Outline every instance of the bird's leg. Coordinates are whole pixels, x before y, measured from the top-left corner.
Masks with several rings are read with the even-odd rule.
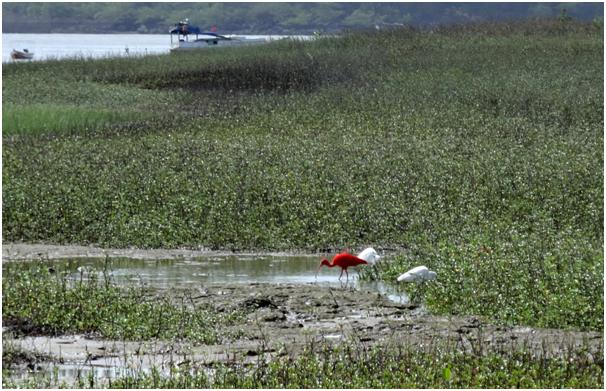
[[[344,270],[346,274],[346,282],[348,282],[348,272],[346,267]]]
[[[373,269],[374,275],[376,280],[379,280],[380,270],[380,268],[379,263],[375,263],[377,264],[373,265]]]
[[[356,271],[357,276],[358,274],[358,281],[360,281],[360,272],[357,268]]]
[[[345,269],[342,268],[341,271],[339,278],[339,280],[341,280],[343,272]]]

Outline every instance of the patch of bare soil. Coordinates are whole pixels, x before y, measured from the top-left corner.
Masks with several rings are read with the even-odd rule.
[[[140,249],[136,248],[118,249],[109,249],[90,246],[68,245],[36,244],[18,243],[4,243],[2,246],[2,256],[3,262],[7,261],[22,260],[44,260],[74,258],[123,258],[153,260],[160,260],[235,255],[244,257],[251,256],[297,256],[301,253],[287,252],[240,252],[236,253],[228,251],[217,251],[202,247],[198,249]]]
[[[535,352],[539,355],[560,356],[571,350],[584,346],[590,356],[603,349],[603,334],[595,332],[580,332],[522,327],[506,327],[494,325],[475,317],[451,317],[430,315],[419,306],[393,303],[375,292],[320,286],[314,284],[302,285],[252,284],[217,285],[201,287],[193,291],[168,291],[164,293],[178,296],[184,294],[192,298],[194,305],[212,305],[218,309],[236,308],[244,310],[247,314],[245,322],[226,329],[225,335],[242,335],[235,339],[225,338],[220,344],[204,346],[192,346],[186,342],[147,341],[131,342],[90,339],[84,336],[43,337],[39,336],[18,338],[12,341],[24,351],[43,353],[61,362],[102,367],[147,368],[154,366],[161,368],[192,362],[203,365],[211,365],[218,362],[251,362],[276,355],[297,355],[304,347],[320,346],[321,342],[334,343],[358,343],[366,346],[396,344],[423,349],[430,349],[445,345],[455,346],[463,351],[473,353],[524,348]]]
[[[538,354],[559,355],[565,350],[586,344],[591,349],[601,350],[603,345],[603,334],[595,332],[580,332],[549,329],[535,329],[528,327],[511,327],[497,326],[473,316],[464,317],[436,316],[428,314],[423,308],[412,304],[400,304],[392,302],[375,292],[314,285],[292,285],[250,284],[201,288],[202,296],[196,300],[212,303],[216,306],[239,306],[253,311],[248,315],[248,329],[252,335],[251,341],[257,341],[259,345],[269,345],[270,349],[283,344],[293,350],[311,340],[356,341],[366,344],[389,343],[397,341],[410,346],[430,346],[436,342],[450,342],[466,352],[481,347],[487,350],[505,350],[520,347],[535,350]]]

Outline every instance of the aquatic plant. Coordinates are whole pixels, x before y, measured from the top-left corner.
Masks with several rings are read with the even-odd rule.
[[[50,269],[43,262],[32,265],[11,265],[3,267],[3,294],[2,298],[3,324],[24,335],[60,335],[70,333],[82,333],[103,338],[123,340],[139,340],[162,339],[186,340],[192,343],[214,343],[229,336],[221,327],[241,320],[241,314],[235,310],[219,311],[210,306],[196,305],[185,297],[179,303],[179,297],[158,296],[140,286],[119,287],[112,283],[103,269],[97,271],[83,270],[79,272],[56,266]]]
[[[121,378],[111,382],[110,387],[115,388],[322,388],[487,388],[500,387],[523,388],[564,388],[568,387],[599,388],[603,385],[603,368],[599,363],[589,360],[582,354],[571,353],[567,358],[549,358],[522,350],[509,353],[487,352],[483,354],[465,354],[452,347],[435,347],[424,352],[400,346],[376,347],[369,348],[354,344],[345,344],[336,346],[307,347],[301,355],[293,358],[287,354],[251,365],[237,363],[215,366],[209,376],[208,369],[191,366],[176,369],[167,376],[161,375],[159,371]]]

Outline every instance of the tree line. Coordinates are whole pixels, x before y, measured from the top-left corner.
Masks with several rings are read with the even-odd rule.
[[[589,21],[598,19],[603,20],[603,3],[598,3],[2,3],[2,28],[4,33],[166,33],[170,27],[179,21],[188,18],[192,24],[206,30],[216,25],[219,32],[228,33],[269,34],[309,34],[319,32],[336,32],[349,29],[366,29],[405,25],[426,26],[485,21],[504,21],[520,19],[566,17]]]

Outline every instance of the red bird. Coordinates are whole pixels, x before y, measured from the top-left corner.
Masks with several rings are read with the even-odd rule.
[[[331,268],[337,266],[341,267],[341,273],[338,280],[340,280],[344,270],[348,280],[348,276],[347,267],[354,267],[363,264],[368,264],[366,261],[353,255],[346,252],[342,252],[344,253],[337,254],[333,259],[331,264],[326,258],[322,260],[318,268],[317,274],[322,266],[326,266]]]

